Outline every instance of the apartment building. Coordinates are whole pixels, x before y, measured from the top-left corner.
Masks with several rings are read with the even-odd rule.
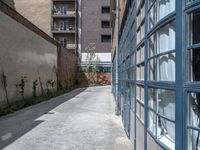
[[[101,72],[111,72],[111,41],[110,20],[110,1],[108,0],[82,0],[81,5],[82,18],[81,19],[81,30],[82,28],[81,37],[82,54],[81,63],[81,68],[84,70],[85,65],[87,64],[86,60],[87,54],[86,47],[91,43],[95,43],[96,47],[96,53],[95,51],[96,56],[100,59],[99,70]]]
[[[52,0],[52,32],[53,36],[62,46],[67,48],[76,52],[76,34],[77,30],[76,25],[76,0]]]
[[[50,36],[57,40],[62,46],[76,53],[77,51],[81,52],[78,50],[77,29],[77,1],[75,0],[28,0],[30,1],[24,0],[1,0],[21,14],[23,16]]]
[[[199,81],[200,49],[200,32],[199,28],[200,22],[200,4],[198,0],[161,0],[119,0],[119,31],[116,27],[116,18],[114,13],[111,13],[112,29],[113,41],[113,55],[112,60],[113,64],[113,93],[118,97],[117,101],[123,120],[124,127],[127,134],[130,138],[134,145],[135,150],[196,150],[200,149],[200,116],[199,89],[200,85]],[[111,0],[111,11],[116,9],[116,0]],[[115,73],[118,67],[118,75]],[[116,44],[118,44],[118,49],[116,49]],[[119,40],[116,41],[118,35]],[[116,87],[118,82],[118,90]]]

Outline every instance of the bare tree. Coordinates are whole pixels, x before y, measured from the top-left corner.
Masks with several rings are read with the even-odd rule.
[[[101,60],[100,59],[96,54],[96,44],[94,43],[89,43],[89,45],[85,48],[86,54],[87,52],[86,61],[86,71],[88,75],[88,80],[91,82],[89,83],[96,84],[97,82],[97,74],[99,71],[99,65]]]

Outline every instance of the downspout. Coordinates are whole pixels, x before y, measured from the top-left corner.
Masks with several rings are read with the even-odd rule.
[[[118,89],[119,91],[118,84],[118,58],[119,42],[119,0],[116,0],[116,21],[115,25],[116,39],[116,48],[115,52],[116,62],[116,82],[115,80],[116,87],[115,96],[117,104],[116,113],[116,115],[120,115],[120,108],[119,104],[120,106],[119,100],[119,96]]]

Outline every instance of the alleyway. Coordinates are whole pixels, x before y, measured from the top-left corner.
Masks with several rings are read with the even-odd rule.
[[[0,149],[13,150],[129,150],[131,146],[129,141],[122,127],[121,118],[116,116],[114,110],[114,101],[110,91],[110,86],[103,87],[93,87],[85,89],[77,89],[69,93],[64,95],[31,107],[29,107],[13,114],[0,118]]]

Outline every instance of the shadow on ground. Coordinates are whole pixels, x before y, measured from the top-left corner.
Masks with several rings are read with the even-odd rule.
[[[54,113],[50,111],[52,110],[63,103],[71,99],[82,92],[86,90],[88,88],[79,88],[81,89],[77,89],[70,92],[61,96],[57,97],[56,100],[53,97],[51,100],[43,102],[38,104],[21,110],[13,114],[8,115],[0,118],[0,149],[2,149],[4,148],[31,130],[36,127],[43,122],[45,121],[41,120],[38,120],[36,119],[46,114],[50,115]],[[27,117],[28,115],[28,119]]]

